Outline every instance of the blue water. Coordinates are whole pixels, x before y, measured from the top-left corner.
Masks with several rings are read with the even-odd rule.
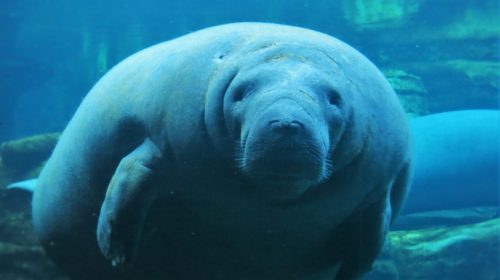
[[[411,70],[415,63],[439,63],[444,61],[465,59],[469,60],[498,61],[498,32],[489,31],[477,35],[485,23],[491,30],[498,22],[498,3],[494,0],[461,1],[449,0],[431,1],[412,1],[419,9],[415,11],[402,1],[307,1],[303,0],[241,1],[164,1],[156,0],[130,1],[68,1],[58,0],[22,1],[6,0],[0,4],[0,27],[2,38],[0,45],[0,141],[48,131],[61,131],[87,91],[108,69],[127,56],[147,46],[176,37],[201,28],[224,23],[242,21],[267,21],[301,26],[331,34],[347,42],[362,52],[381,68],[397,68]],[[453,102],[438,100],[431,107],[430,112],[469,108],[492,108],[498,105],[497,100],[490,95],[498,88],[498,81],[479,77],[480,81],[472,81],[460,73],[451,72],[436,68],[419,75],[428,89],[427,98],[441,99],[435,96],[453,91]],[[447,30],[462,25],[478,25],[464,39],[445,35]],[[454,84],[459,89],[442,86],[435,80],[446,80],[445,85]],[[388,2],[381,8],[367,3]],[[366,5],[366,11],[356,9]],[[473,22],[484,18],[486,22]],[[483,91],[478,96],[474,91]]]
[[[320,31],[341,39],[360,51],[384,72],[401,99],[410,119],[417,116],[459,110],[500,108],[500,5],[498,0],[337,0],[243,0],[237,1],[161,0],[87,1],[49,0],[5,0],[0,3],[0,142],[43,133],[62,131],[87,92],[109,69],[128,56],[144,48],[210,26],[239,21],[259,21],[295,25]],[[488,205],[477,205],[480,209],[426,216],[424,223],[436,223],[440,225],[463,225],[456,220],[478,223],[484,221],[484,217],[498,217],[498,206],[491,202],[491,194],[498,195],[498,187],[490,184],[498,180],[498,159],[485,169],[490,173],[484,174],[490,185],[478,187],[490,196]],[[493,267],[469,260],[448,272],[441,272],[440,279],[472,279],[469,268],[479,267],[484,270],[476,273],[485,279],[498,279],[498,271]],[[472,242],[456,245],[449,252],[473,253],[481,244]],[[410,217],[400,228],[413,228],[423,220],[419,217]],[[382,259],[391,258],[391,254],[399,254],[398,259],[403,261],[405,252],[383,252]],[[466,229],[456,229],[464,238],[476,234]],[[429,279],[427,274],[414,272],[412,279]],[[369,279],[393,279],[382,273]],[[397,270],[392,263],[386,266],[383,271]],[[489,254],[498,259],[498,250],[492,250]],[[419,270],[406,263],[405,270]],[[479,162],[471,170],[481,169]],[[499,244],[489,240],[490,247]],[[0,235],[0,242],[7,242]]]

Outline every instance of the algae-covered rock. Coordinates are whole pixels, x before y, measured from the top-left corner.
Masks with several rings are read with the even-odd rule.
[[[474,207],[459,209],[453,209],[423,212],[400,215],[393,226],[390,228],[393,230],[413,230],[441,226],[454,226],[478,223],[498,217],[500,213],[499,211],[499,207],[489,206],[484,206],[480,207]]]
[[[34,233],[31,220],[31,194],[24,192],[6,190],[5,188],[0,188],[0,279],[5,280],[39,280],[66,279],[45,254]]]
[[[500,260],[498,251],[500,244],[500,218],[495,218],[483,222],[453,227],[442,226],[416,230],[402,231],[395,231],[390,233],[381,257],[379,261],[382,265],[375,265],[375,271],[368,275],[367,280],[387,279],[377,276],[390,270],[391,275],[398,275],[399,279],[412,280],[437,279],[444,280],[469,279],[499,280],[499,266]],[[397,274],[392,270],[397,267]]]
[[[64,279],[45,254],[34,233],[31,220],[31,193],[15,190],[7,190],[5,186],[14,181],[27,179],[36,176],[42,167],[43,162],[48,158],[60,134],[48,134],[30,137],[5,143],[0,146],[0,243],[0,279],[5,280]]]
[[[49,157],[58,140],[60,133],[51,133],[49,134],[37,135],[16,140],[5,142],[0,145],[0,183],[5,183],[5,177],[10,177],[11,180],[18,180],[24,177],[33,177],[37,175],[41,168],[41,164]],[[1,188],[4,185],[0,185]]]
[[[13,193],[10,191],[4,189],[0,189],[0,242],[6,242],[27,245],[34,245],[38,243],[35,235],[32,229],[31,218],[31,194],[26,192],[17,192]]]
[[[427,101],[427,96],[428,92],[424,83],[420,77],[400,69],[385,69],[383,72],[389,82],[396,92],[407,114],[411,117],[422,115],[429,113]]]
[[[500,63],[497,61],[490,61],[470,60],[459,59],[453,60],[445,61],[442,65],[451,69],[462,73],[470,79],[471,83],[478,85],[488,85],[493,87],[499,90],[500,76]]]
[[[369,1],[363,0],[345,0],[342,2],[345,19],[354,24],[357,29],[371,29],[392,28],[397,27],[406,22],[412,14],[418,12],[421,1],[389,0],[373,0]]]
[[[398,94],[398,97],[408,117],[411,118],[423,115],[426,115],[430,113],[428,101],[425,97],[417,95],[402,95]]]
[[[61,275],[49,260],[40,246],[18,245],[10,243],[5,243],[0,241],[0,279],[5,280],[66,280],[67,278]]]
[[[500,19],[499,14],[500,2],[495,0],[454,1],[450,0],[434,1],[424,0],[404,1],[392,0],[348,1],[342,1],[346,20],[356,31],[353,36],[363,50],[377,65],[390,70],[385,73],[401,99],[406,110],[412,115],[427,113],[476,108],[492,109],[498,107],[498,93],[500,89],[500,68],[498,59],[500,55]]]
[[[394,89],[398,94],[408,95],[412,95],[412,94],[416,95],[427,94],[427,90],[422,80],[419,76],[412,74],[400,69],[387,69],[382,71],[389,82]]]
[[[447,38],[454,39],[479,39],[498,38],[500,35],[500,31],[499,27],[500,23],[499,10],[499,1],[485,1],[483,0],[481,4],[472,2],[462,13],[458,20],[444,26],[444,32]]]
[[[426,86],[430,86],[434,88],[433,83],[437,83],[444,84],[444,87],[451,89],[455,86],[479,87],[488,88],[497,92],[500,88],[500,62],[496,61],[486,60],[450,59],[452,60],[444,60],[431,63],[414,63],[405,65],[405,69],[409,69],[419,77],[424,79]],[[395,78],[391,77],[391,72],[388,72],[388,79],[392,80],[397,88],[401,84],[412,89],[411,84],[406,81],[410,80],[406,77],[402,79],[400,75]],[[448,91],[449,94],[457,94],[452,91]],[[402,81],[407,82],[402,84]]]
[[[498,106],[498,102],[500,86],[500,63],[496,61],[484,60],[451,59],[432,62],[416,62],[398,65],[400,69],[404,69],[404,73],[411,73],[411,75],[399,75],[398,72],[387,72],[388,79],[395,88],[405,108],[410,112],[423,108],[430,112],[449,111],[468,108],[494,108]],[[428,92],[426,93],[418,91],[424,89]],[[425,86],[423,89],[419,85]]]

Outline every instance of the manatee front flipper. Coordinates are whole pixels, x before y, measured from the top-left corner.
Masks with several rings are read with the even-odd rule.
[[[388,208],[388,197],[384,197],[367,208],[351,216],[347,222],[343,226],[342,255],[342,262],[339,270],[334,280],[353,280],[360,279],[363,274],[371,270],[373,261],[374,261],[382,248],[391,218],[390,206]]]
[[[336,276],[335,280],[353,280],[360,279],[363,275],[371,270],[373,263],[382,249],[389,227],[399,212],[405,200],[409,185],[410,165],[406,163],[399,172],[392,185],[379,199],[371,203],[372,198],[368,194],[367,201],[369,206],[356,213],[348,219],[347,223],[343,225],[343,257],[341,266]]]
[[[97,228],[97,238],[100,249],[104,256],[111,261],[113,266],[119,266],[133,261],[141,242],[142,232],[148,211],[151,205],[158,194],[158,187],[154,183],[154,173],[161,161],[161,151],[148,137],[142,144],[121,160],[109,184],[104,201],[102,205]]]

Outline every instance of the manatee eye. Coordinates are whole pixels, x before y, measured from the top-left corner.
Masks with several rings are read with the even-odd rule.
[[[327,92],[326,96],[327,100],[330,105],[336,106],[340,106],[342,101],[340,94],[335,90],[331,89]]]
[[[232,101],[236,103],[237,102],[243,101],[244,99],[250,95],[251,95],[254,90],[255,86],[255,84],[251,82],[243,82],[234,88],[232,95]]]
[[[235,102],[239,102],[243,100],[245,95],[245,89],[243,88],[237,88],[233,95],[233,101]]]

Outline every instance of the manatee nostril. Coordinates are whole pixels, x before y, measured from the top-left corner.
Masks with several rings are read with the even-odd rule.
[[[278,120],[273,120],[269,122],[271,129],[276,130],[291,130],[289,131],[298,130],[302,128],[303,128],[303,124],[300,122],[295,120],[283,119],[276,119]]]

